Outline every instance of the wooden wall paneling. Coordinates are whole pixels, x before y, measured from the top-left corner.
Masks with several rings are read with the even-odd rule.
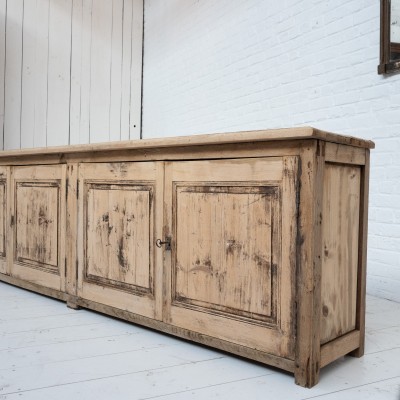
[[[24,0],[7,1],[6,38],[6,55],[5,78],[5,98],[4,121],[4,149],[16,149],[20,148],[21,121],[21,99],[22,83],[21,79],[22,67],[22,28],[24,13]]]
[[[124,8],[122,26],[123,30],[122,35],[123,35],[122,52],[122,72],[121,103],[121,140],[130,140],[130,126],[131,104],[131,83],[132,57],[132,46],[131,41],[132,37],[134,4],[135,1],[144,1],[142,0],[124,0]]]
[[[131,44],[132,48],[131,77],[130,115],[130,139],[139,139],[141,136],[141,115],[142,93],[142,79],[143,35],[143,17],[144,19],[143,6],[144,0],[133,0],[133,6],[132,35]]]
[[[323,226],[322,233],[323,239],[322,248],[323,252],[322,259],[321,287],[322,297],[321,334],[321,344],[326,343],[355,329],[356,321],[356,303],[359,231],[360,191],[361,168],[358,166],[326,163],[324,174],[324,189],[322,214],[323,218]]]
[[[9,180],[9,167],[0,167],[0,273],[4,274],[8,273],[7,259],[8,253],[8,233],[9,229],[8,210]]]
[[[70,83],[71,87],[70,92],[70,108],[69,112],[70,116],[70,144],[88,143],[88,137],[85,141],[83,131],[81,135],[81,114],[82,100],[81,85],[83,85],[82,78],[82,61],[84,45],[83,43],[84,37],[83,31],[84,27],[83,20],[84,10],[84,0],[72,0],[71,42],[71,79]]]
[[[112,20],[111,38],[110,75],[110,93],[109,116],[109,140],[112,141],[121,140],[121,102],[122,80],[123,45],[123,24],[124,0],[113,0],[112,5],[112,12],[111,16]]]
[[[112,22],[113,2],[108,0],[97,0],[92,2],[92,18],[91,25],[92,33],[91,48],[90,79],[91,83],[90,88],[90,142],[104,142],[110,140],[110,110],[111,92],[110,83]]]
[[[55,166],[39,166],[17,167],[13,169],[11,184],[12,188],[11,195],[13,229],[12,230],[12,243],[11,272],[12,276],[53,289],[65,291],[65,245],[66,239],[65,234],[66,196],[65,179],[66,165],[57,165]]]
[[[69,115],[70,93],[70,72],[71,50],[71,29],[72,7],[72,0],[50,0],[49,23],[49,44],[48,67],[48,104],[47,127],[47,145],[49,146],[69,144]]]
[[[299,196],[300,205],[297,245],[297,324],[296,361],[295,377],[296,383],[302,386],[311,387],[318,383],[320,367],[320,315],[321,309],[320,305],[321,293],[321,254],[322,202],[323,172],[325,151],[325,142],[312,140],[303,148],[301,156],[301,170]]]
[[[5,79],[6,45],[6,20],[7,0],[0,0],[0,150],[4,149],[4,101]]]
[[[47,138],[47,112],[48,104],[47,100],[48,90],[48,65],[49,33],[49,10],[50,4],[49,0],[24,1],[23,39],[22,72],[21,127],[21,148],[41,147],[46,146]]]
[[[70,116],[71,144],[90,143],[90,99],[91,77],[91,53],[92,31],[92,6],[93,0],[74,0],[74,18],[72,28],[72,44],[71,67],[71,101]]]

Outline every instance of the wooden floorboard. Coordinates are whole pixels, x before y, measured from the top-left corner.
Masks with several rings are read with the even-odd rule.
[[[367,314],[366,355],[360,359],[345,357],[322,369],[319,385],[309,390],[295,385],[293,375],[144,328],[86,310],[68,310],[64,303],[0,282],[0,399],[93,399],[163,399],[167,400],[206,399],[289,399],[294,400],[318,398],[325,400],[356,400],[361,399],[400,400],[400,304],[386,300],[373,297],[367,297]]]

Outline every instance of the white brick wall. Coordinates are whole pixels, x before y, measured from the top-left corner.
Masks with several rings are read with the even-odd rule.
[[[144,138],[203,133],[309,125],[328,130],[375,140],[377,148],[372,154],[368,280],[367,292],[400,301],[400,75],[388,77],[378,76],[376,72],[379,55],[379,0],[310,0],[306,1],[286,0],[279,1],[265,0],[145,0],[144,86],[143,93],[143,134]]]

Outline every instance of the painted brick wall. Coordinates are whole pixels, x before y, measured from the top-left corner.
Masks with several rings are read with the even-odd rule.
[[[379,54],[379,0],[310,0],[306,1],[284,0],[280,1],[264,0],[145,0],[145,7],[143,101],[143,138],[306,125],[375,140],[377,148],[372,155],[368,281],[368,293],[400,301],[400,75],[388,77],[378,76],[376,72]]]

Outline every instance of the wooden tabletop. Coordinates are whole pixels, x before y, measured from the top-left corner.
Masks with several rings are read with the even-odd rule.
[[[374,142],[354,137],[341,135],[334,133],[324,131],[311,127],[302,127],[298,128],[275,129],[212,134],[149,139],[108,142],[103,143],[74,145],[12,150],[4,151],[0,151],[0,158],[34,155],[39,155],[62,154],[118,150],[141,149],[175,147],[212,145],[234,143],[240,143],[295,140],[306,139],[318,139],[330,142],[371,149],[375,147]]]

